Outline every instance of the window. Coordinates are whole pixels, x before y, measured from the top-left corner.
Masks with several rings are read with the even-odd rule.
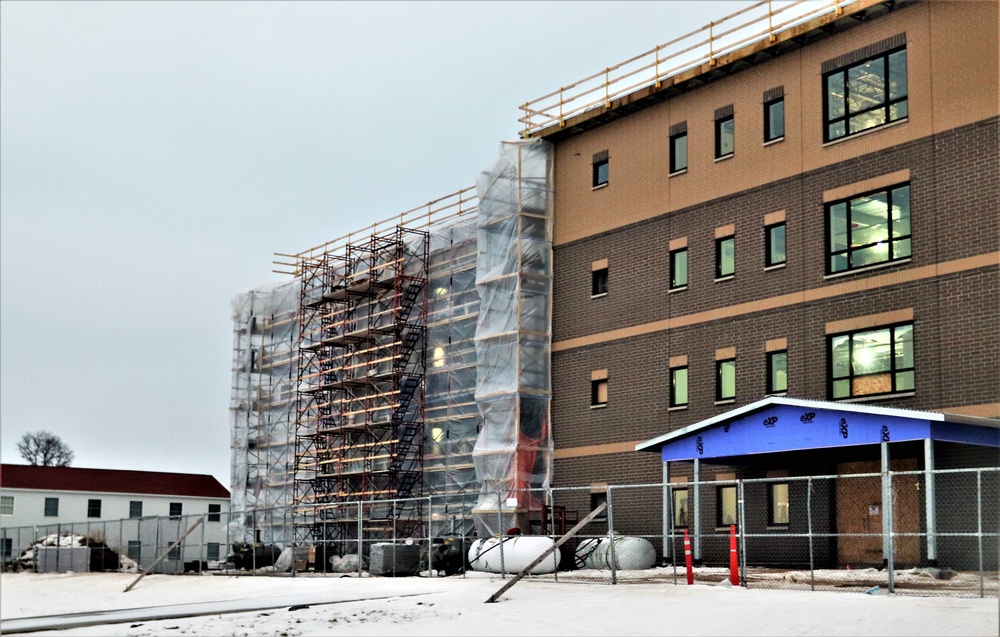
[[[594,297],[605,295],[608,291],[608,267],[592,270],[592,283],[591,296]]]
[[[677,528],[684,528],[689,526],[688,517],[688,488],[682,488],[680,489],[673,489],[672,493],[673,497],[673,526]]]
[[[675,407],[686,406],[688,403],[688,366],[675,367],[670,369],[670,378],[671,382],[670,395],[670,407]]]
[[[764,95],[764,108],[763,112],[764,118],[764,144],[774,141],[779,140],[784,138],[784,101],[783,86],[768,90]]]
[[[769,525],[776,526],[789,524],[789,483],[769,483]]]
[[[770,267],[786,263],[785,223],[779,223],[765,227],[765,267]]]
[[[687,248],[682,248],[670,252],[670,290],[686,288],[688,283],[688,253]]]
[[[669,141],[670,163],[670,174],[680,173],[686,171],[688,164],[688,144],[686,122],[682,122],[671,127]]]
[[[716,280],[722,279],[733,276],[735,271],[735,236],[729,236],[722,238],[716,238]]]
[[[59,513],[59,499],[52,497],[46,497],[44,501],[44,517],[58,517]]]
[[[824,110],[825,123],[824,142],[832,141],[904,119],[908,114],[907,87],[907,55],[905,47],[905,34],[901,34],[866,49],[884,49],[878,55],[862,58],[860,50],[823,64],[823,81],[825,97]]]
[[[166,559],[174,561],[177,561],[181,559],[181,549],[180,544],[169,549]]]
[[[208,504],[208,522],[217,522],[221,521],[221,504]]]
[[[89,518],[101,518],[102,500],[98,499],[88,499],[87,516]]]
[[[607,503],[607,491],[600,491],[590,493],[590,511],[595,510],[599,505]],[[605,521],[607,518],[607,507],[600,514],[593,519],[593,521]]]
[[[206,552],[206,560],[211,561],[218,561],[220,558],[220,543],[213,543],[209,542],[211,543],[207,543]]]
[[[137,519],[142,517],[143,513],[143,501],[130,501],[129,506],[129,517],[132,519]]]
[[[169,516],[172,518],[178,518],[182,516],[182,511],[183,507],[182,503],[175,502],[171,502],[169,505]]]
[[[3,555],[0,555],[0,559],[5,562],[12,558],[13,548],[13,538],[8,538],[0,538],[3,541],[0,544],[0,552]]]
[[[609,180],[609,155],[607,150],[594,154],[593,158],[592,179],[592,187],[596,188],[607,185]]]
[[[715,117],[715,159],[721,159],[733,155],[734,151],[734,121],[733,106],[731,105],[716,110]]]
[[[735,359],[729,359],[716,361],[717,374],[716,393],[716,401],[731,400],[735,398],[736,394],[736,363]]]
[[[882,395],[913,391],[915,386],[914,371],[913,323],[829,336],[830,375],[829,396],[835,399]]]
[[[14,515],[14,496],[0,496],[0,515],[6,516],[10,516]]]
[[[737,523],[737,490],[736,486],[721,486],[717,488],[717,527],[726,527]]]
[[[606,378],[602,379],[593,379],[591,382],[591,407],[601,407],[607,405],[608,397],[608,382]]]
[[[766,394],[777,394],[787,392],[787,351],[776,351],[767,353],[767,367],[768,373]]]
[[[141,561],[140,560],[141,552],[141,541],[129,540],[127,547],[127,557],[137,562]]]
[[[907,259],[911,256],[910,199],[909,184],[874,192],[827,204],[828,261],[827,273],[832,274],[884,263]]]

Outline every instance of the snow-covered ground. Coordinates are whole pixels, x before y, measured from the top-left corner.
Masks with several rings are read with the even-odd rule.
[[[25,572],[0,574],[0,619],[204,602],[241,600],[264,607],[299,598],[314,600],[308,608],[293,609],[294,605],[258,611],[84,627],[38,634],[83,635],[400,635],[410,637],[437,635],[686,635],[935,635],[998,635],[1000,631],[1000,602],[997,598],[917,597],[841,592],[746,589],[722,585],[677,586],[661,582],[620,585],[522,580],[505,592],[497,604],[484,602],[512,578],[482,573],[439,578],[281,577],[264,577],[223,575],[147,576],[128,593],[122,591],[137,577],[133,574],[40,574]],[[318,598],[340,603],[315,604]]]

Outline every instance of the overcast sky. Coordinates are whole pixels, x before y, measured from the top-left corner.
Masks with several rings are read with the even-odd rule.
[[[15,443],[27,431],[50,430],[75,450],[74,466],[207,473],[229,486],[229,404],[232,346],[231,297],[260,284],[287,278],[271,272],[274,252],[297,252],[468,186],[496,155],[500,142],[518,138],[518,105],[732,13],[747,2],[31,2],[0,2],[0,454],[3,462],[21,463]]]

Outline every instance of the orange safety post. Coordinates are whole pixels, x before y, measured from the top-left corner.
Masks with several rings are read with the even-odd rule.
[[[730,583],[734,586],[739,586],[739,573],[737,547],[736,526],[734,525],[730,525]]]
[[[694,580],[693,575],[692,555],[691,546],[688,530],[684,529],[684,549],[686,566],[687,576],[687,584],[692,585]]]

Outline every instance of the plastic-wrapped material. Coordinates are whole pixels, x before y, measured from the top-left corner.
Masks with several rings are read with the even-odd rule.
[[[291,516],[295,430],[294,414],[297,355],[299,282],[265,284],[232,299],[232,317],[234,325],[233,380],[230,408],[231,432],[231,505],[234,512],[247,512],[247,516],[234,516],[230,531],[232,541],[253,541],[255,532],[260,531],[260,541],[288,546],[294,537]]]
[[[531,512],[542,510],[542,502],[526,489],[546,489],[550,482],[553,446],[549,424],[551,335],[552,189],[553,155],[551,145],[541,139],[502,143],[499,158],[476,179],[479,198],[476,284],[481,301],[475,339],[477,358],[477,375],[475,399],[484,423],[472,454],[481,489],[474,513],[474,523],[481,538],[497,535],[514,526],[527,531]]]

